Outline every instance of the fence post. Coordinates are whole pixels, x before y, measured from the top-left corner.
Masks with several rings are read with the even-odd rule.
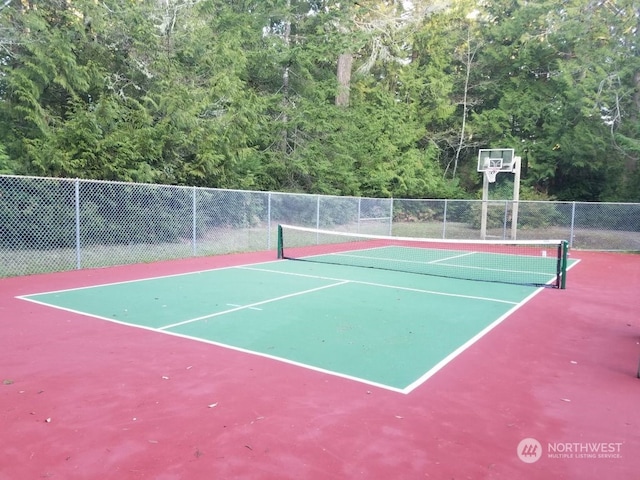
[[[576,201],[572,202],[571,225],[570,230],[569,247],[573,249],[574,229],[575,225],[575,221]]]
[[[509,203],[506,199],[505,201],[505,205],[503,223],[503,232],[502,239],[505,240],[506,238],[507,225],[508,221],[508,215]]]
[[[271,201],[272,195],[270,191],[267,195],[267,250],[271,250]]]
[[[80,202],[79,183],[79,179],[75,179],[74,183],[75,209],[75,238],[76,260],[76,269],[82,269],[81,239],[80,230],[81,226],[80,215]]]
[[[443,240],[448,237],[447,236],[447,200],[445,197],[444,202],[444,211],[442,215],[442,238]]]
[[[192,189],[192,255],[195,256],[197,255],[197,200],[196,202],[197,191],[195,185]]]
[[[393,235],[393,220],[394,208],[393,197],[391,197],[390,201],[390,205],[389,224],[389,231],[388,235],[391,236]]]

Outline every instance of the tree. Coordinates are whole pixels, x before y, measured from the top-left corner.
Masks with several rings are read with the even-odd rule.
[[[545,2],[520,4],[516,2],[494,2],[486,13],[491,21],[486,27],[486,40],[492,48],[483,49],[479,58],[481,75],[488,80],[479,91],[485,101],[474,109],[471,126],[474,135],[481,138],[486,146],[514,146],[522,153],[525,164],[524,182],[540,191],[565,199],[595,200],[606,194],[607,184],[613,185],[620,174],[610,156],[611,146],[606,140],[606,119],[594,110],[594,83],[587,84],[583,81],[598,69],[591,65],[599,44],[597,30],[613,23],[601,16],[596,20],[597,28],[585,19],[585,14],[593,5],[576,1],[558,5]],[[607,64],[606,54],[597,60]]]
[[[79,0],[53,0],[46,2],[12,2],[0,9],[0,147],[1,172],[253,189],[381,196],[436,197],[473,196],[480,181],[474,166],[478,147],[514,147],[524,159],[523,184],[543,195],[576,200],[639,199],[640,65],[637,49],[638,9],[631,0],[540,2],[500,0],[478,4],[470,0],[416,1],[258,0],[144,0],[135,2]]]
[[[97,75],[91,65],[81,64],[76,57],[76,45],[84,40],[85,28],[75,10],[68,8],[65,2],[51,2],[37,9],[26,6],[22,8],[6,8],[2,13],[4,22],[14,34],[15,42],[7,51],[3,67],[3,96],[1,120],[6,131],[4,139],[8,154],[13,158],[22,159],[21,163],[31,163],[39,173],[56,175],[65,173],[65,166],[58,163],[56,159],[49,160],[42,157],[39,148],[43,141],[51,137],[70,112],[71,105],[87,94]]]
[[[638,134],[640,130],[640,57],[638,53],[638,39],[640,24],[640,10],[636,2],[622,0],[594,3],[583,0],[574,2],[565,10],[557,14],[563,26],[557,37],[563,42],[559,49],[564,61],[563,79],[581,100],[581,116],[592,121],[600,128],[593,133],[602,144],[602,149],[599,153],[602,159],[601,169],[604,175],[602,194],[606,197],[636,199],[640,198],[640,173],[638,164],[640,145]]]

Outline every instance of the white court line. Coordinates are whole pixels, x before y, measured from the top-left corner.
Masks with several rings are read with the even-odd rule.
[[[206,315],[164,326],[157,329],[161,331],[194,322],[223,315],[241,310],[254,308],[256,306],[278,301],[289,298],[337,286],[349,283],[348,279],[336,283],[302,291],[278,297],[277,297],[254,303]]]
[[[454,259],[476,254],[479,252],[475,252],[471,251],[472,252],[468,252],[457,255],[445,257],[445,258],[434,260],[426,263],[433,264]]]
[[[453,351],[420,377],[403,389],[402,393],[408,394],[421,385],[427,380],[452,361],[459,355],[469,348],[516,311],[521,308],[533,298],[546,288],[541,286],[508,311],[457,348]],[[577,258],[572,264],[567,267],[567,271],[572,268],[581,261]]]
[[[242,307],[242,305],[234,304],[232,304],[228,303],[227,306],[236,307]],[[258,311],[262,311],[262,309],[254,307],[249,307],[249,309]]]
[[[237,267],[235,264],[230,266],[222,267],[216,267],[207,269],[188,272],[154,276],[135,279],[83,286],[57,290],[39,292],[16,296],[15,298],[30,300],[26,297],[40,295],[47,295],[59,293],[63,293],[72,291],[106,287],[147,281],[161,280],[167,278],[171,278],[192,275],[196,275],[218,271],[233,269]],[[269,261],[253,263],[246,265],[260,265],[280,262],[283,260],[269,260]]]
[[[474,266],[470,266],[443,264],[439,264],[441,265],[452,268],[473,269],[478,270],[499,272],[508,273],[524,273],[534,275],[538,275],[547,277],[556,275],[555,273],[534,271],[502,269],[485,267]]]
[[[298,367],[349,380],[398,393],[402,393],[406,394],[405,389],[400,388],[377,382],[363,378],[339,372],[292,360],[286,358],[236,346],[229,344],[169,331],[159,331],[161,333],[177,337],[200,342],[247,354],[253,355],[277,361]]]
[[[435,374],[459,355],[474,344],[489,332],[542,291],[546,287],[540,287],[497,319],[468,340],[450,353],[420,377],[403,389],[402,393],[408,394]]]
[[[110,322],[122,325],[156,332],[158,331],[157,327],[151,327],[134,323],[127,321],[119,320],[115,318],[107,317],[80,310],[65,307],[50,303],[48,303],[23,296],[24,297],[15,297],[17,298],[46,307],[64,311],[88,317]]]
[[[296,276],[333,281],[345,281],[351,283],[385,288],[401,290],[435,295],[461,298],[477,300],[515,305],[519,302],[510,301],[487,297],[483,297],[434,291],[400,286],[353,280],[346,280],[338,278],[329,277],[306,274],[288,272],[284,272],[276,270],[258,268],[254,267],[236,267],[240,269],[252,270],[265,272]]]
[[[389,258],[374,256],[356,255],[345,253],[334,253],[328,254],[334,256],[339,256],[355,258],[359,258],[375,260],[398,262],[404,263],[427,264],[432,264],[453,259],[467,256],[472,255],[479,253],[479,252],[470,251],[457,255],[445,257],[440,259],[426,261],[404,260],[406,259]],[[385,248],[391,248],[390,246]]]

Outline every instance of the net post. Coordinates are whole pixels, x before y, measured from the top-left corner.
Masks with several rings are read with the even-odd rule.
[[[566,289],[566,277],[568,258],[569,242],[565,240],[561,244],[562,253],[561,272],[561,276],[560,289]]]
[[[278,224],[277,231],[277,256],[278,260],[283,258],[283,232],[282,225]]]

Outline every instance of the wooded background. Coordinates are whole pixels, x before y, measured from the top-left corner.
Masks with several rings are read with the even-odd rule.
[[[640,201],[640,57],[639,46],[640,8],[634,0],[496,1],[444,0],[380,1],[214,0],[5,0],[0,9],[0,173],[159,183],[240,189],[401,198],[476,198],[482,179],[476,170],[478,148],[514,148],[523,159],[522,198],[591,201]]]

